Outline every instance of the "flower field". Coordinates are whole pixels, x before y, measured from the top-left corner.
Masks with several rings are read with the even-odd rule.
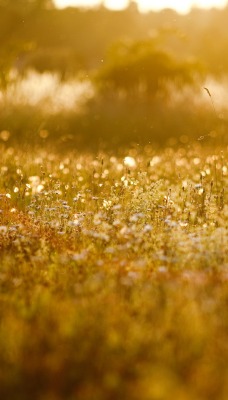
[[[228,395],[228,261],[227,232],[228,213],[227,194],[228,173],[226,148],[206,147],[199,145],[185,146],[175,150],[171,148],[156,151],[149,145],[141,149],[136,146],[123,154],[99,153],[100,154],[70,152],[60,155],[48,149],[25,152],[11,147],[1,149],[0,186],[0,397],[5,400],[183,400],[226,400]]]

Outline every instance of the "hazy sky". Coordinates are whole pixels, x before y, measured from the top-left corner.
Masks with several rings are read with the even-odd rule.
[[[159,10],[163,8],[172,8],[180,12],[184,13],[189,11],[192,6],[197,6],[205,8],[216,7],[221,7],[225,6],[228,2],[227,0],[135,0],[138,4],[141,11],[146,11],[150,9],[155,10]],[[129,0],[68,0],[54,0],[56,5],[59,7],[74,6],[72,5],[79,6],[89,6],[98,5],[102,3],[106,6],[113,9],[117,9],[126,7],[129,3]]]

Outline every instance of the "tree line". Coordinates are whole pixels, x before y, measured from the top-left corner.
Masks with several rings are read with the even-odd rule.
[[[15,67],[21,74],[29,68],[33,68],[41,72],[57,70],[62,75],[63,79],[70,75],[77,74],[80,70],[91,71],[102,66],[102,60],[106,60],[108,52],[113,43],[127,40],[132,42],[147,41],[156,38],[162,41],[162,51],[171,53],[176,57],[181,55],[182,60],[197,60],[209,74],[228,74],[228,56],[226,50],[228,42],[228,32],[227,28],[228,8],[221,10],[199,10],[195,9],[189,14],[185,16],[177,14],[174,10],[164,10],[158,13],[152,12],[145,15],[139,13],[135,5],[131,3],[128,9],[117,12],[109,11],[103,7],[97,9],[83,10],[76,8],[70,8],[62,10],[55,9],[52,0],[0,0],[0,64],[1,74],[10,67]]]

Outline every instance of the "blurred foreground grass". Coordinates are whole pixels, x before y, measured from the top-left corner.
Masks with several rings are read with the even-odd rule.
[[[69,152],[62,156],[47,149],[35,149],[27,153],[12,147],[1,147],[0,185],[0,397],[5,400],[126,400],[226,400],[228,395],[228,277],[227,231],[228,212],[227,197],[227,148],[204,148],[200,146],[184,146],[174,151],[171,147],[156,153],[152,146],[148,145],[142,149],[133,148],[122,154],[100,153],[96,156],[91,153]]]

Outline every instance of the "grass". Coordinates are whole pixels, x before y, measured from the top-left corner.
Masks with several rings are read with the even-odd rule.
[[[205,138],[207,142],[219,142],[227,145],[226,135],[228,118],[226,110],[228,86],[226,80],[218,81],[211,79],[195,86],[185,86],[178,88],[173,84],[167,82],[166,94],[160,92],[151,99],[144,96],[127,96],[116,90],[109,92],[99,92],[94,82],[82,76],[62,82],[58,75],[49,73],[39,74],[31,70],[23,77],[18,77],[10,83],[5,91],[0,93],[0,142],[5,142],[8,146],[15,147],[28,143],[32,146],[38,145],[54,146],[58,151],[76,149],[90,150],[96,152],[102,149],[112,150],[121,147],[131,147],[133,143],[138,143],[141,147],[151,142],[164,148],[164,145],[184,144],[196,141],[200,138]],[[211,96],[209,96],[203,85],[205,85]]]
[[[11,147],[1,149],[0,184],[0,397],[5,400],[141,400],[226,400],[228,395],[228,268],[227,233],[228,211],[226,187],[228,179],[227,160],[227,148],[204,148],[202,142],[195,146],[183,146],[175,151],[170,147],[156,153],[150,145],[142,149],[132,148],[125,154],[99,154],[70,152],[63,155],[40,149],[27,152]]]

